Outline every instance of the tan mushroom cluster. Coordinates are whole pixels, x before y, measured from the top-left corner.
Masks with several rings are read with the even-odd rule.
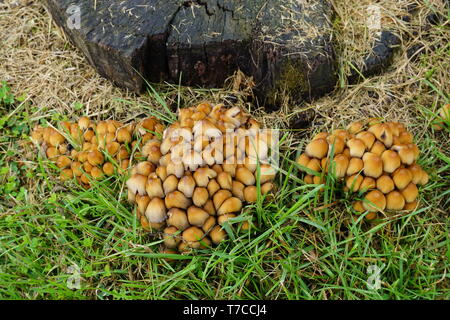
[[[382,122],[376,119],[370,119],[366,121],[359,121],[351,123],[346,130],[342,129],[334,130],[331,134],[324,132],[318,133],[305,148],[305,152],[297,158],[297,162],[305,172],[304,181],[311,184],[319,184],[323,183],[325,175],[330,174],[343,182],[344,190],[349,192],[358,193],[362,200],[354,201],[353,208],[358,213],[369,211],[365,218],[372,220],[385,210],[412,210],[417,207],[418,185],[423,185],[427,183],[429,178],[427,173],[416,163],[420,152],[413,140],[413,135],[407,131],[403,124],[396,122]],[[312,175],[313,171],[319,175]]]
[[[149,158],[134,167],[127,183],[129,202],[136,204],[136,213],[143,227],[148,230],[156,230],[164,237],[164,251],[170,253],[183,252],[192,248],[202,248],[219,243],[228,236],[222,226],[227,220],[238,216],[245,204],[257,202],[258,194],[267,194],[273,187],[272,181],[276,171],[268,164],[267,157],[271,137],[260,135],[260,125],[237,107],[226,108],[222,105],[213,105],[205,102],[193,107],[179,110],[178,120],[164,131],[164,135],[158,150],[147,154]],[[240,228],[246,231],[250,226],[248,221],[243,221]]]
[[[60,180],[65,181],[75,177],[80,184],[86,188],[90,186],[92,179],[100,180],[104,177],[112,176],[115,172],[124,173],[131,166],[130,159],[132,153],[137,160],[143,157],[143,151],[150,152],[150,144],[159,144],[158,136],[162,135],[164,127],[156,118],[152,117],[144,119],[138,122],[124,123],[113,120],[95,122],[87,117],[82,117],[76,122],[63,121],[59,123],[59,128],[36,126],[31,134],[32,141],[42,147],[48,159],[52,160],[60,170]],[[142,147],[142,152],[138,152],[144,144],[147,148]]]

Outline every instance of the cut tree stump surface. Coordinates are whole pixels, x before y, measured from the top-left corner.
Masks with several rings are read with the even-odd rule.
[[[214,0],[192,1],[170,0],[47,0],[47,6],[53,18],[101,75],[113,81],[117,85],[140,93],[145,87],[144,78],[151,82],[167,81],[186,85],[208,87],[220,87],[228,77],[238,69],[253,77],[256,84],[256,93],[273,103],[281,91],[286,91],[295,97],[316,96],[332,90],[336,82],[335,71],[335,61],[332,43],[332,9],[327,0]],[[81,20],[80,28],[70,28],[67,22],[74,17],[74,12],[67,9],[74,5],[78,6]]]

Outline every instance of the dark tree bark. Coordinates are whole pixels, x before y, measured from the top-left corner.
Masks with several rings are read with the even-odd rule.
[[[168,81],[187,85],[207,87],[221,87],[228,76],[238,69],[255,78],[257,95],[270,103],[276,103],[278,95],[283,91],[295,98],[301,98],[321,95],[332,90],[336,82],[335,63],[332,42],[332,10],[327,0],[199,0],[195,1],[175,0],[129,0],[125,1],[109,0],[47,0],[47,6],[56,23],[63,29],[71,40],[84,54],[101,75],[111,80],[117,85],[138,92],[145,88],[145,79],[151,82]],[[71,29],[67,23],[71,16],[67,10],[70,5],[79,5],[81,16],[81,27]]]

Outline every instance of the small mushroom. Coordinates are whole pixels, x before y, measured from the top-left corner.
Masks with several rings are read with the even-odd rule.
[[[412,180],[412,176],[411,171],[405,168],[399,168],[392,174],[392,178],[394,182],[396,187],[400,190],[404,189]]]
[[[360,172],[363,168],[364,166],[363,161],[359,158],[351,158],[348,165],[346,173],[347,176],[350,176]]]
[[[375,189],[376,187],[376,180],[370,177],[364,177],[364,178],[360,185],[359,190],[360,192],[364,192],[369,190],[371,189]]]
[[[102,153],[96,150],[92,150],[94,151],[89,151],[87,155],[87,161],[93,166],[102,165],[104,161],[104,157]]]
[[[246,186],[244,190],[244,200],[250,203],[255,203],[257,199],[257,190],[256,186]]]
[[[307,145],[305,150],[306,154],[310,157],[315,157],[313,158],[321,159],[325,156],[327,155],[329,146],[327,141],[325,140],[327,139],[320,138],[312,141]]]
[[[364,178],[363,177],[363,176],[359,174],[355,174],[346,178],[346,186],[351,192],[355,192],[359,190]]]
[[[196,187],[193,193],[192,199],[195,206],[200,207],[201,207],[204,205],[205,205],[209,198],[209,194],[207,189],[203,187]]]
[[[151,174],[148,178],[145,189],[148,196],[152,198],[154,197],[163,198],[165,194],[163,188],[162,181],[158,178],[156,174]]]
[[[145,212],[145,215],[147,219],[150,223],[161,223],[166,220],[167,217],[166,212],[166,208],[162,199],[156,197],[151,199],[147,206],[147,208]]]
[[[108,176],[112,176],[114,173],[114,167],[112,163],[110,162],[106,162],[104,163],[102,168],[104,173]]]
[[[401,163],[401,160],[397,152],[391,150],[387,150],[382,153],[381,158],[383,162],[383,170],[388,173],[393,173],[396,169],[400,167]]]
[[[206,220],[201,228],[205,233],[209,233],[216,224],[216,218],[213,216],[209,216]]]
[[[217,176],[217,174],[213,169],[205,167],[206,168],[201,168],[195,171],[194,175],[193,173],[193,178],[194,178],[197,185],[197,186],[202,187],[207,187],[208,184],[210,179],[218,177]]]
[[[376,185],[377,189],[381,191],[382,193],[387,194],[394,190],[395,188],[394,181],[387,175],[381,175],[376,181]]]
[[[386,198],[383,193],[378,190],[373,190],[369,192],[368,192],[365,197],[364,199],[363,206],[366,210],[373,212],[380,211],[384,210],[386,206]]]
[[[393,136],[391,128],[386,124],[379,123],[372,126],[367,130],[372,133],[373,133],[378,140],[384,143],[384,145],[388,148],[392,146],[393,142]]]
[[[370,152],[378,155],[379,156],[383,155],[382,154],[386,149],[385,145],[381,142],[377,140],[378,141],[375,141],[370,150]]]
[[[168,218],[166,222],[168,226],[173,226],[177,228],[179,230],[184,230],[190,226],[186,213],[182,210],[178,208],[171,208],[167,213]]]
[[[65,156],[66,155],[62,155],[57,158],[56,163],[57,167],[61,169],[64,169],[70,166],[72,162],[69,157]]]
[[[321,170],[321,161],[317,159],[313,158],[308,162],[308,163],[306,167],[311,170],[315,171],[316,172],[320,172]]]
[[[349,148],[351,158],[352,157],[361,158],[364,154],[366,146],[362,140],[355,138],[353,138],[347,141],[347,143],[348,148]]]
[[[386,209],[391,210],[401,210],[403,209],[405,204],[405,200],[401,193],[397,191],[392,191],[386,195]]]
[[[364,172],[365,176],[368,176],[373,178],[377,178],[382,175],[383,171],[383,163],[381,157],[373,153],[368,152],[366,153],[365,153],[362,159],[363,159],[364,167]]]
[[[400,190],[400,192],[403,196],[404,197],[406,202],[408,203],[412,202],[417,198],[418,194],[418,190],[417,186],[413,183],[409,183],[404,189]]]
[[[185,175],[179,180],[178,185],[178,190],[180,190],[186,197],[191,198],[192,198],[195,187],[195,181],[193,177]]]
[[[221,242],[226,239],[227,235],[225,231],[221,226],[217,225],[210,231],[209,235],[213,243],[217,245]]]
[[[163,186],[164,194],[167,194],[176,190],[178,190],[177,189],[179,182],[179,181],[176,176],[172,175],[171,175],[166,178],[167,179],[163,182]],[[156,173],[155,176],[156,177],[157,177]]]
[[[190,224],[198,227],[202,227],[203,226],[205,222],[210,216],[206,211],[198,207],[194,206],[190,206],[187,211],[187,214],[188,220]]]
[[[241,167],[236,169],[236,179],[241,182],[245,185],[254,185],[256,181],[255,178],[255,177],[251,171],[244,167]]]
[[[336,155],[333,161],[334,162],[335,174],[337,178],[341,178],[345,176],[349,165],[349,160],[345,155],[339,154],[337,155]]]
[[[405,203],[405,205],[403,209],[403,210],[412,211],[416,209],[418,205],[418,201],[417,200],[413,200],[415,201],[409,203]]]
[[[361,133],[356,134],[356,138],[360,140],[365,144],[366,150],[370,150],[372,147],[376,139],[374,135],[370,132],[366,131],[359,132]]]
[[[217,181],[220,186],[221,190],[222,189],[232,190],[232,176],[227,172],[222,172],[217,175]]]
[[[216,192],[213,197],[213,201],[215,209],[218,210],[225,200],[233,196],[229,190],[220,190]]]
[[[312,159],[309,156],[304,153],[302,154],[298,157],[296,161],[300,166],[305,167],[306,167],[309,162]],[[301,170],[303,170],[302,168]]]
[[[238,198],[234,197],[231,197],[227,199],[220,205],[220,207],[217,211],[218,216],[225,214],[231,213],[238,212],[242,209],[242,201]]]
[[[177,190],[170,193],[166,195],[165,200],[165,204],[168,209],[173,208],[187,209],[191,204],[191,200],[187,198],[186,197],[183,193]]]
[[[139,193],[140,196],[146,195],[146,187],[147,177],[143,176],[144,175],[134,174],[136,175],[131,176],[131,178],[127,180],[126,184],[128,189],[133,194]]]
[[[396,151],[397,151],[402,163],[407,165],[411,165],[414,162],[415,158],[415,154],[414,150],[410,147],[406,145],[395,145],[391,148]]]
[[[204,234],[204,233],[200,228],[195,226],[191,226],[183,231],[182,236],[183,240],[187,243],[189,247],[196,248],[198,248],[200,245],[199,241],[203,238]]]

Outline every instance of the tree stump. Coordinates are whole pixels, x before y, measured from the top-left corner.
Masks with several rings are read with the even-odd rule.
[[[53,18],[101,75],[112,81],[117,85],[138,92],[145,88],[145,81],[180,83],[184,85],[208,87],[220,87],[229,76],[239,69],[247,75],[253,77],[256,84],[255,92],[269,103],[275,103],[280,93],[285,92],[295,98],[301,98],[321,95],[332,90],[336,82],[334,57],[332,41],[332,8],[326,0],[130,0],[125,1],[107,0],[47,0],[47,6]],[[78,12],[80,20],[79,26],[75,24]]]

